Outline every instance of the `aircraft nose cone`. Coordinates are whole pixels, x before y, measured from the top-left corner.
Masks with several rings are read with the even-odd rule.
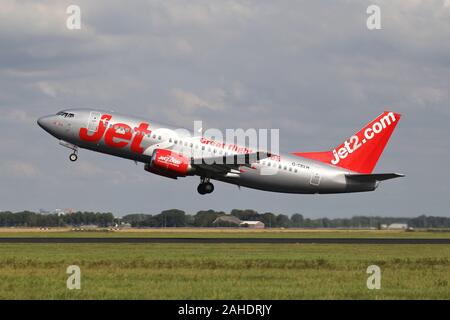
[[[38,125],[45,130],[48,131],[50,127],[52,119],[52,116],[43,116],[37,120]]]

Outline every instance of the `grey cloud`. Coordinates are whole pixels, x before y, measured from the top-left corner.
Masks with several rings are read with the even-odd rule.
[[[191,211],[208,208],[227,210],[234,207],[322,216],[348,216],[354,214],[373,214],[412,215],[424,213],[448,215],[448,196],[450,148],[449,130],[450,36],[450,8],[445,1],[352,1],[348,0],[334,1],[140,1],[125,5],[123,1],[78,1],[82,11],[82,30],[70,31],[65,28],[66,8],[71,1],[21,1],[5,0],[0,15],[0,116],[1,134],[0,209],[72,207],[81,209],[110,210],[119,213],[138,211],[156,212],[161,209],[177,207]],[[76,165],[67,161],[68,152],[33,123],[38,116],[73,106],[96,107],[124,112],[191,128],[193,120],[203,120],[205,127],[234,128],[264,127],[280,129],[282,151],[317,151],[335,146],[385,109],[393,109],[404,115],[376,171],[403,171],[408,175],[405,179],[382,184],[380,189],[370,194],[317,197],[266,193],[218,183],[215,191],[209,198],[196,195],[197,178],[187,178],[177,182],[148,174],[129,161],[83,151]],[[369,31],[366,27],[366,7],[373,3],[380,5],[382,12],[382,31]],[[12,163],[32,165],[40,174],[33,177],[32,182],[6,174]]]

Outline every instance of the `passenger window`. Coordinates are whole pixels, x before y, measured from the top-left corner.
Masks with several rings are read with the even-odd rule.
[[[161,140],[162,139],[161,136],[158,136],[158,140]]]
[[[296,173],[299,171],[296,169],[293,171]]]

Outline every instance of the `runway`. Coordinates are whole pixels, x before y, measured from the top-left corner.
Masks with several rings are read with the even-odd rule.
[[[7,243],[51,244],[92,244],[96,243],[113,244],[129,243],[144,244],[171,243],[177,244],[383,244],[390,245],[413,244],[424,244],[428,245],[435,244],[450,244],[450,239],[438,238],[430,238],[426,239],[416,238],[340,238],[157,238],[141,237],[137,238],[127,237],[79,237],[75,238],[41,237],[0,237],[0,243]]]

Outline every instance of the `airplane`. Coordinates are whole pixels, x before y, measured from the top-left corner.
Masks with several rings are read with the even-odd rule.
[[[151,173],[173,179],[189,176],[200,176],[200,182],[196,190],[202,195],[209,194],[215,191],[211,179],[244,187],[275,192],[301,194],[327,194],[374,191],[381,181],[405,176],[397,173],[372,173],[391,135],[400,119],[401,115],[391,111],[385,111],[344,142],[332,150],[320,152],[296,152],[276,154],[261,150],[253,150],[245,146],[231,144],[182,131],[174,127],[110,111],[75,108],[61,111],[55,114],[41,117],[37,121],[38,125],[59,140],[61,145],[72,150],[69,159],[74,162],[78,159],[78,148],[86,149],[144,163],[144,169]]]

